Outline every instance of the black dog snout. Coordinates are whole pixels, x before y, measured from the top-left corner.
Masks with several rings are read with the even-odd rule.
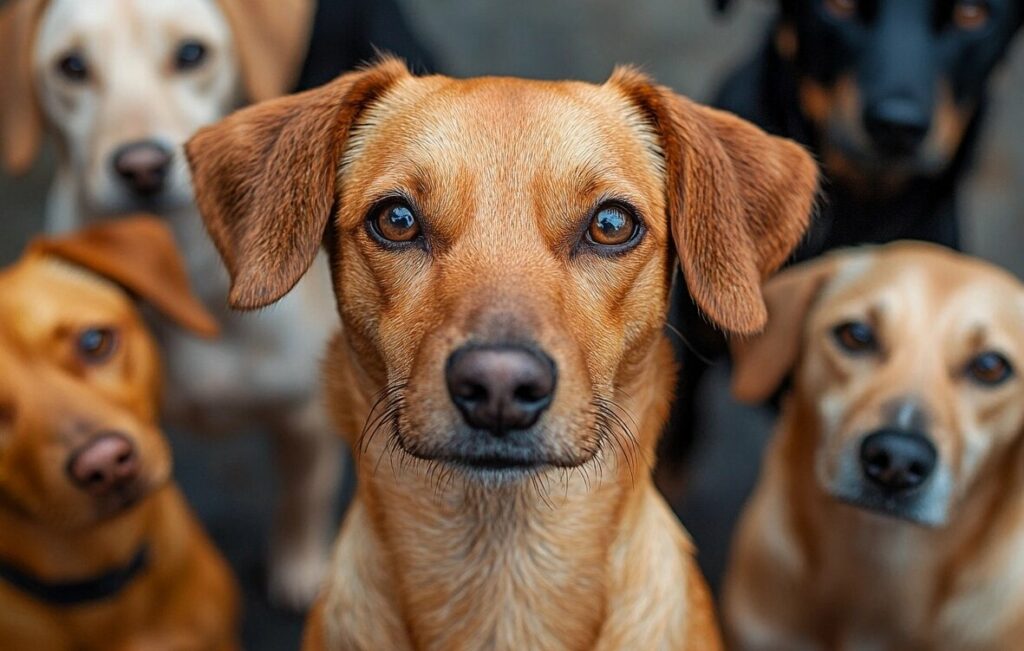
[[[925,482],[933,473],[937,464],[937,452],[933,444],[922,434],[893,429],[882,429],[867,436],[861,444],[860,454],[861,464],[865,477],[889,495],[895,495],[911,491]]]
[[[469,426],[485,430],[496,436],[501,436],[510,431],[526,429],[536,423],[543,411],[550,407],[556,384],[556,366],[546,354],[521,347],[499,345],[495,346],[465,346],[455,351],[449,358],[446,370],[446,383],[451,398]]]
[[[909,155],[915,152],[924,140],[930,128],[931,117],[928,113],[918,108],[912,102],[891,100],[869,106],[864,113],[865,128],[877,147],[884,152],[895,155]]]
[[[114,152],[112,162],[114,169],[131,191],[138,196],[146,197],[157,194],[163,189],[172,158],[171,152],[158,142],[147,140],[130,143],[121,147]]]

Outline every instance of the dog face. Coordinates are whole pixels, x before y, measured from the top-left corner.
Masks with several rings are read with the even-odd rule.
[[[763,316],[757,279],[784,256],[804,228],[815,185],[815,168],[802,150],[729,116],[693,105],[629,71],[619,71],[603,86],[504,79],[455,80],[441,77],[412,78],[400,63],[389,61],[313,91],[245,110],[198,134],[187,146],[201,212],[233,278],[231,301],[236,307],[253,308],[278,300],[304,272],[322,239],[331,254],[337,299],[348,344],[382,395],[367,432],[390,428],[397,449],[414,457],[456,466],[475,477],[516,478],[545,467],[577,467],[590,461],[621,422],[621,392],[652,360],[665,315],[676,250],[680,251],[692,291],[709,315],[729,330],[756,330]],[[742,185],[753,177],[759,188]]]
[[[823,490],[840,500],[926,525],[940,526],[952,519],[957,505],[1006,468],[1009,447],[1019,440],[1024,424],[1024,383],[1016,372],[1024,361],[1024,336],[1019,325],[1024,314],[1024,293],[1017,279],[991,265],[924,244],[896,244],[881,248],[842,253],[786,271],[765,287],[772,318],[765,335],[737,346],[736,394],[745,399],[761,399],[772,393],[790,368],[794,369],[794,400],[810,406],[817,434],[814,472]]]
[[[74,197],[91,215],[145,209],[170,210],[192,201],[182,144],[199,127],[220,118],[241,102],[245,91],[257,99],[281,93],[287,86],[282,72],[263,73],[259,79],[246,74],[246,66],[266,65],[271,72],[296,62],[288,46],[279,51],[286,63],[251,59],[253,32],[265,30],[265,1],[239,9],[236,2],[215,3],[209,0],[56,0],[44,2],[14,0],[0,24],[0,35],[12,41],[0,55],[12,69],[9,92],[24,93],[23,99],[5,96],[4,125],[10,140],[5,146],[7,166],[16,171],[30,163],[42,123],[48,124],[57,137],[64,168],[59,173],[73,176],[79,196]],[[299,11],[297,17],[283,19],[283,30],[305,15]],[[27,67],[20,84],[18,70]]]
[[[796,67],[802,110],[817,129],[822,156],[832,173],[840,178],[888,179],[935,175],[948,167],[981,100],[994,66],[1004,55],[1024,13],[1020,0],[782,0],[782,18],[775,38],[778,51]]]
[[[37,241],[21,261],[0,272],[0,507],[8,507],[51,526],[67,529],[84,527],[121,512],[169,481],[171,463],[168,447],[157,426],[159,367],[156,347],[126,289],[196,331],[212,335],[217,326],[188,293],[182,263],[177,259],[170,234],[152,221],[127,220],[116,227],[105,225],[69,238]]]

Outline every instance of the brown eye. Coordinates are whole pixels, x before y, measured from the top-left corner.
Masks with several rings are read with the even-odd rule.
[[[421,236],[420,225],[412,208],[404,202],[397,201],[385,205],[378,210],[371,221],[371,229],[377,237],[387,242],[398,243],[412,242]]]
[[[844,19],[848,19],[854,17],[858,10],[858,0],[825,0],[825,6],[831,15],[837,18]]]
[[[80,359],[86,363],[94,365],[102,363],[108,360],[117,348],[117,334],[113,329],[109,328],[98,327],[86,329],[80,332],[75,343],[77,353]]]
[[[990,386],[995,386],[1003,383],[1013,375],[1013,368],[1007,359],[1002,355],[992,351],[980,354],[968,364],[967,372],[974,380],[983,385]]]
[[[624,207],[616,205],[605,205],[597,210],[590,222],[587,236],[592,243],[601,246],[620,246],[628,243],[635,239],[640,230],[639,223],[636,217]]]
[[[180,43],[174,57],[174,65],[177,70],[182,71],[190,70],[199,67],[205,61],[207,54],[207,47],[202,43],[195,40],[187,40]]]
[[[990,17],[990,8],[987,2],[979,0],[960,0],[954,5],[952,19],[954,25],[959,29],[970,31],[978,29],[984,26],[988,21]]]
[[[833,336],[842,349],[848,352],[856,354],[871,352],[878,350],[878,343],[873,327],[863,322],[852,321],[841,324],[833,329]]]
[[[88,80],[88,68],[84,56],[80,53],[76,51],[72,51],[60,58],[57,62],[57,71],[66,79],[71,82],[80,83]]]

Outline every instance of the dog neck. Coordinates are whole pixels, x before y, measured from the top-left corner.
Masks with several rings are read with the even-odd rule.
[[[628,385],[619,388],[623,406],[636,420],[641,462],[631,469],[623,460],[623,453],[609,440],[600,458],[580,469],[546,471],[531,479],[489,486],[413,459],[387,458],[383,442],[360,458],[357,509],[366,516],[379,550],[376,562],[383,565],[388,585],[383,589],[417,648],[529,648],[531,640],[550,639],[557,648],[590,648],[608,617],[610,591],[626,582],[615,572],[612,559],[633,527],[623,525],[625,518],[641,517],[654,494],[649,468],[656,440],[666,417],[674,372],[662,360],[672,359],[668,343],[661,341],[648,352],[648,361]]]
[[[109,596],[146,567],[148,559],[147,546],[156,520],[158,495],[152,495],[141,503],[121,514],[97,524],[79,529],[62,529],[33,519],[6,504],[0,504],[0,553],[0,581],[18,586],[19,579],[24,579],[20,588],[31,593],[35,587],[41,592],[36,597],[52,596],[56,600]]]

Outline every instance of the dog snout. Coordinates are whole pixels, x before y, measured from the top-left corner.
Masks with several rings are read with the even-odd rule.
[[[75,485],[93,495],[99,497],[109,494],[135,481],[139,476],[141,466],[139,456],[135,447],[123,434],[109,433],[97,437],[74,452],[71,457],[67,470],[69,476]]]
[[[451,399],[469,426],[484,430],[499,437],[511,431],[527,429],[535,424],[543,412],[550,406],[556,385],[556,368],[554,362],[543,352],[512,346],[464,347],[450,355],[446,370],[446,382]]]
[[[916,106],[915,102],[893,99],[868,106],[864,112],[864,122],[867,132],[878,149],[892,155],[908,155],[914,153],[922,144],[930,128],[930,114]]]
[[[927,437],[922,434],[895,429],[882,429],[867,436],[863,441],[860,448],[860,460],[863,473],[866,478],[888,495],[900,495],[908,493],[925,483],[935,470],[938,457],[936,449]]]
[[[127,144],[117,149],[112,156],[113,167],[121,179],[134,194],[143,197],[148,197],[159,193],[163,190],[172,159],[172,153],[166,146],[154,141],[146,140]]]

